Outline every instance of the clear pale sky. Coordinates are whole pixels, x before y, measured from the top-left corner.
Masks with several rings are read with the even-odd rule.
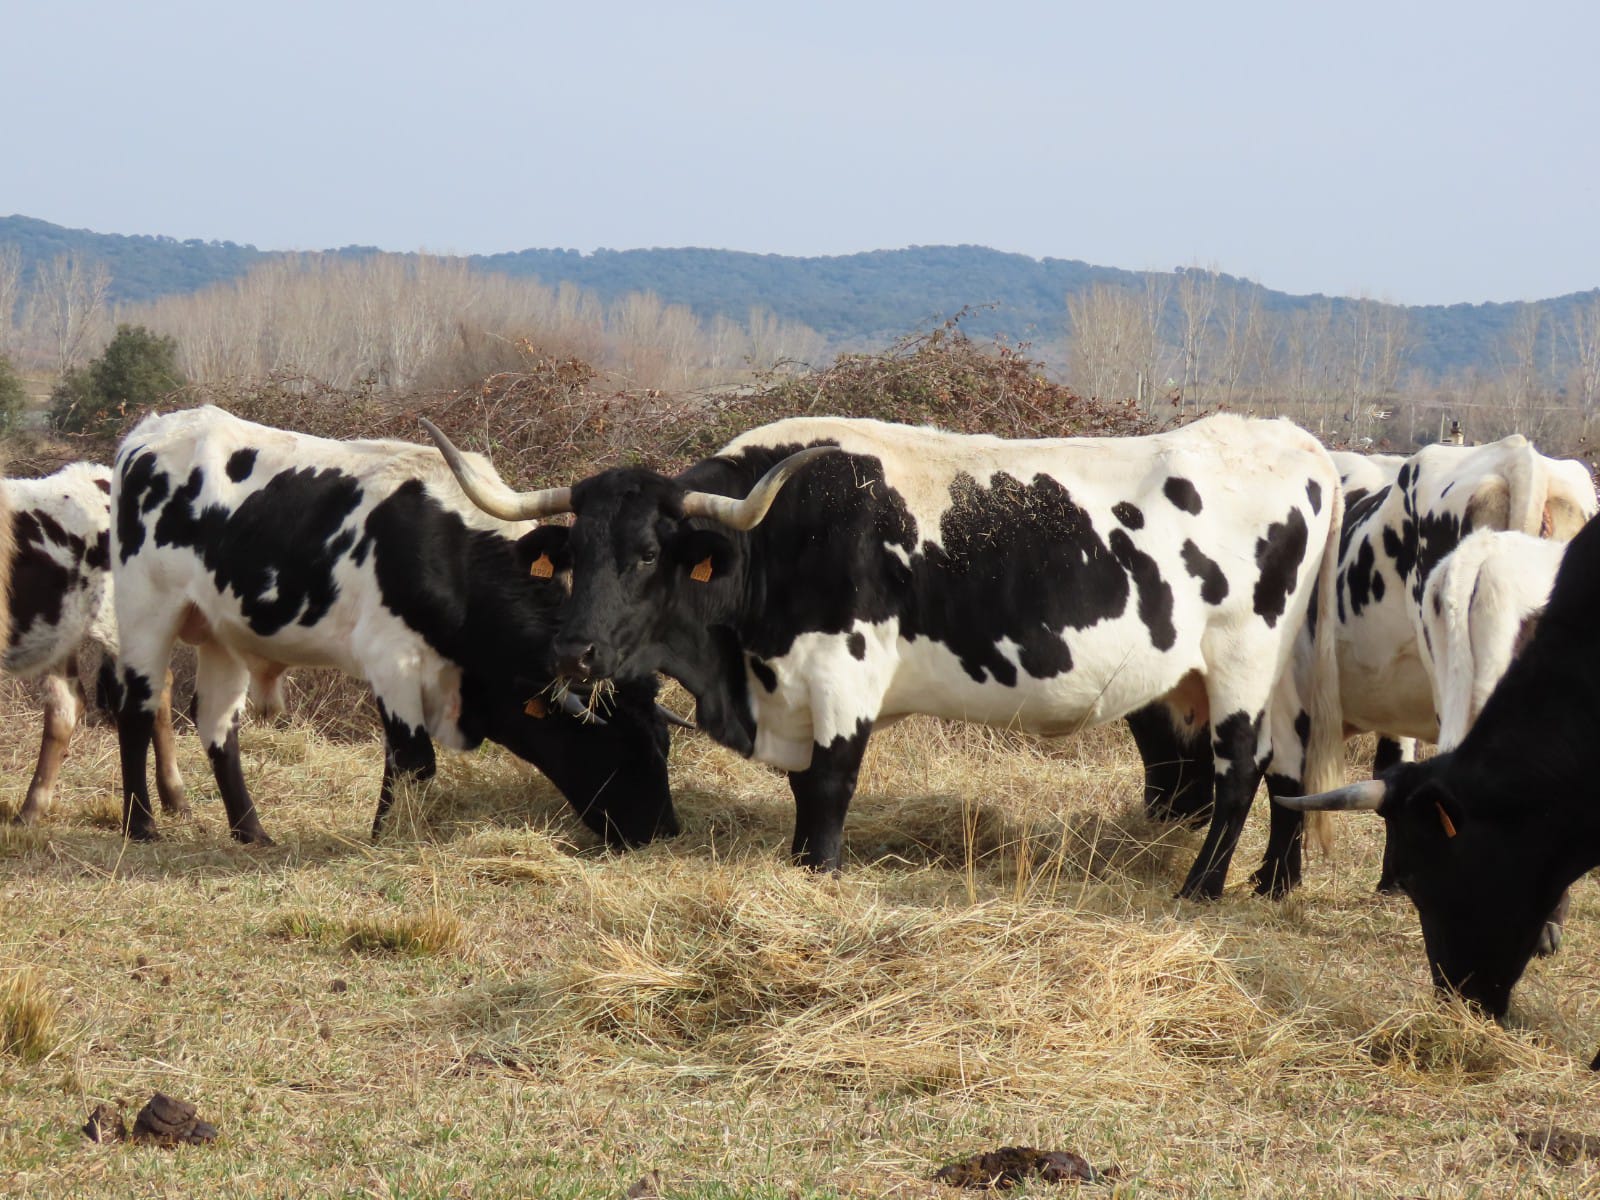
[[[698,3],[191,3],[16,0],[4,8],[5,51],[0,76],[0,210],[101,232],[231,240],[273,250],[352,245],[476,254],[536,247],[698,246],[805,255],[960,242],[1138,270],[1200,263],[1292,292],[1362,294],[1409,303],[1536,299],[1600,285],[1600,3],[1136,3],[1132,2]]]

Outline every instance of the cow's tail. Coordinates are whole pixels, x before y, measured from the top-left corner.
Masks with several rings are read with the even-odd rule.
[[[9,489],[0,484],[0,659],[3,659],[6,650],[10,645],[12,568],[15,555],[14,520],[9,497]]]
[[[1525,443],[1513,457],[1507,475],[1508,497],[1507,529],[1535,537],[1548,536],[1550,531],[1547,526],[1548,476],[1541,458],[1531,444]]]
[[[1319,570],[1314,616],[1315,628],[1309,677],[1303,699],[1311,722],[1302,771],[1302,783],[1307,795],[1335,789],[1344,784],[1344,732],[1337,652],[1338,617],[1336,587],[1345,504],[1337,470],[1331,470],[1332,481],[1328,531]],[[1332,851],[1334,840],[1329,813],[1317,811],[1306,814],[1304,832],[1305,844],[1326,855]]]
[[[1473,629],[1473,596],[1483,578],[1483,560],[1480,553],[1473,562],[1467,557],[1469,546],[1481,551],[1483,543],[1477,542],[1458,548],[1430,578],[1425,589],[1420,613],[1425,634],[1424,651],[1430,670],[1440,728],[1437,745],[1442,752],[1460,743],[1471,721],[1480,628]]]

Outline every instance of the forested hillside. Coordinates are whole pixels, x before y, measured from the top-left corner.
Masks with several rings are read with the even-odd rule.
[[[469,258],[473,269],[539,280],[545,284],[575,283],[607,301],[644,290],[691,309],[704,320],[721,314],[743,322],[753,306],[817,330],[836,347],[879,345],[970,306],[987,306],[966,321],[970,333],[1052,345],[1069,331],[1068,295],[1083,295],[1096,285],[1150,292],[1170,306],[1174,272],[1142,272],[1006,253],[976,246],[921,246],[832,257],[801,258],[707,249],[564,250],[533,249]],[[104,263],[111,273],[111,301],[133,304],[242,276],[253,266],[284,255],[234,243],[104,234],[67,229],[28,217],[0,217],[0,244],[19,247],[26,278],[41,265],[64,253]],[[1437,378],[1505,366],[1507,341],[1532,307],[1550,342],[1544,360],[1555,371],[1577,352],[1558,332],[1571,326],[1578,309],[1592,304],[1599,290],[1525,304],[1515,303],[1413,307],[1405,310],[1410,337],[1407,366]],[[1356,300],[1286,294],[1220,273],[1215,275],[1218,304],[1255,302],[1267,314],[1283,317],[1304,313],[1338,322],[1354,319]],[[357,259],[377,252],[371,247],[350,246],[332,253]]]

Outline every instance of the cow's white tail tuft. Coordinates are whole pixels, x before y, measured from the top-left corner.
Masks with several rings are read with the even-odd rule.
[[[0,659],[10,644],[12,567],[15,553],[14,530],[14,520],[7,489],[0,487]]]
[[[1336,586],[1345,503],[1341,485],[1333,483],[1327,538],[1320,566],[1311,675],[1304,700],[1310,717],[1310,730],[1302,772],[1302,785],[1307,793],[1320,793],[1344,785],[1344,732],[1337,651],[1338,620]],[[1328,813],[1315,810],[1305,815],[1304,844],[1324,855],[1331,854],[1334,844],[1332,823]]]

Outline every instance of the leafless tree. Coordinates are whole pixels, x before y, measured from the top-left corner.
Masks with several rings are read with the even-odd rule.
[[[1596,293],[1587,305],[1575,306],[1571,323],[1565,335],[1573,363],[1569,395],[1588,413],[1600,400],[1600,293]]]
[[[15,348],[17,331],[18,306],[21,294],[22,264],[20,248],[14,244],[0,245],[0,354],[8,354]]]
[[[1132,290],[1098,282],[1083,292],[1069,294],[1066,299],[1069,319],[1069,358],[1073,380],[1078,390],[1091,397],[1106,399],[1129,397],[1137,394],[1136,381],[1139,333],[1143,318],[1140,299]]]
[[[1326,432],[1326,422],[1317,402],[1330,394],[1331,371],[1330,367],[1332,314],[1331,305],[1323,301],[1308,308],[1296,310],[1285,323],[1281,340],[1283,391],[1293,407],[1295,417],[1308,426],[1315,425],[1318,432]]]
[[[1204,386],[1202,370],[1212,336],[1212,315],[1217,303],[1218,278],[1215,271],[1193,266],[1177,272],[1176,297],[1180,319],[1180,358],[1179,395],[1183,402],[1193,401],[1197,407],[1202,403]]]
[[[1258,289],[1235,286],[1226,290],[1220,299],[1217,325],[1220,348],[1217,375],[1220,402],[1229,407],[1242,399],[1242,385],[1253,370],[1258,379],[1265,374],[1263,358],[1270,353],[1263,344],[1267,342],[1267,329]]]
[[[87,262],[75,255],[63,254],[40,266],[30,298],[30,323],[42,331],[52,349],[56,373],[63,374],[78,364],[91,335],[98,332],[106,317],[107,297],[111,282],[110,270],[101,262]]]

